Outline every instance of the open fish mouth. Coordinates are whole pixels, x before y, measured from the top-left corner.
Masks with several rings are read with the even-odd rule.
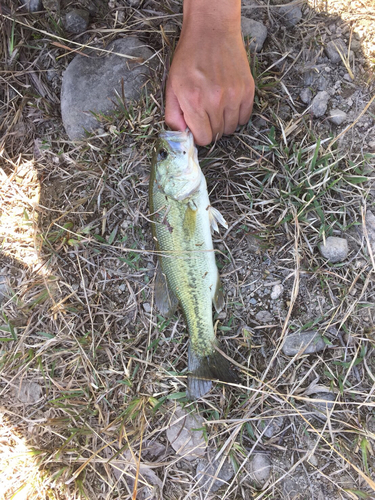
[[[171,151],[178,153],[184,152],[189,153],[193,151],[194,145],[194,139],[192,134],[188,129],[184,132],[178,131],[164,131],[159,134],[160,139],[166,142]]]

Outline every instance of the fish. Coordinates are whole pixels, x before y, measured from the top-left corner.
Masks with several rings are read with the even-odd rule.
[[[165,131],[161,132],[154,150],[150,179],[149,202],[153,234],[159,258],[159,270],[155,280],[155,303],[162,315],[169,316],[181,305],[189,333],[187,396],[191,399],[198,399],[210,391],[214,379],[225,382],[238,383],[238,374],[233,365],[222,353],[214,330],[212,304],[218,313],[224,308],[224,296],[214,253],[211,230],[218,231],[218,224],[228,227],[221,213],[210,204],[207,188],[206,180],[200,167],[192,133],[188,131]]]

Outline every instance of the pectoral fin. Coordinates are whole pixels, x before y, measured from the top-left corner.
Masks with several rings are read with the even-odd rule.
[[[209,218],[212,231],[220,232],[219,231],[218,224],[222,225],[223,227],[228,228],[228,225],[224,218],[219,211],[215,208],[211,206],[208,207],[209,214]]]
[[[223,289],[221,281],[219,276],[218,275],[215,292],[213,298],[213,302],[215,309],[217,313],[220,313],[221,311],[224,307],[225,302],[224,301]]]
[[[165,317],[169,317],[173,315],[177,308],[178,304],[178,300],[172,291],[169,289],[166,278],[159,265],[156,274],[154,286],[154,290],[155,304],[161,315]]]

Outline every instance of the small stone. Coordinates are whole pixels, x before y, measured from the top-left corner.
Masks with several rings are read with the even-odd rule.
[[[340,50],[341,54],[345,57],[347,55],[348,51],[347,47],[345,43],[342,39],[337,39],[329,42],[325,48],[325,51],[329,59],[334,63],[338,63],[342,62],[342,60],[339,52]]]
[[[8,297],[8,287],[7,283],[8,277],[5,273],[2,272],[0,275],[0,304],[5,301]]]
[[[143,303],[143,308],[146,313],[151,313],[151,305],[148,303]]]
[[[40,400],[42,396],[43,391],[41,386],[37,383],[31,381],[23,380],[20,386],[17,386],[16,393],[17,398],[23,403],[28,404],[34,404]]]
[[[257,304],[257,300],[255,298],[251,298],[249,301],[249,303],[253,305]]]
[[[343,238],[330,236],[330,237],[326,238],[325,244],[323,243],[319,244],[319,249],[322,256],[327,259],[332,263],[341,262],[346,259],[349,251],[348,244],[347,240]]]
[[[92,112],[99,114],[109,114],[114,111],[117,94],[121,95],[123,79],[126,102],[139,98],[141,89],[147,80],[147,67],[139,63],[153,56],[151,50],[142,42],[133,36],[113,41],[107,48],[108,51],[136,57],[141,60],[132,61],[119,55],[108,53],[100,57],[96,57],[97,53],[90,52],[90,59],[78,54],[68,66],[63,76],[61,95],[61,111],[64,127],[71,141],[85,138],[85,131],[92,132],[101,126]]]
[[[60,0],[42,0],[43,5],[44,9],[48,11],[52,11],[56,12],[60,10]]]
[[[27,10],[27,11],[31,13],[40,11],[43,9],[43,5],[42,0],[22,0],[23,7],[24,6]]]
[[[286,6],[281,6],[278,10],[279,15],[281,16],[281,20],[284,25],[289,28],[294,27],[302,18],[302,12],[301,8],[297,5],[293,6],[294,5],[284,5]]]
[[[279,284],[277,284],[273,286],[271,293],[271,299],[273,300],[277,300],[282,294],[284,289],[283,285]]]
[[[332,393],[328,392],[322,393],[316,393],[312,399],[310,406],[316,410],[314,413],[318,416],[327,419],[327,415],[332,409],[335,403],[333,403],[336,399],[336,395]],[[314,401],[316,400],[324,400],[322,401]]]
[[[312,101],[311,107],[311,111],[315,117],[320,117],[324,115],[326,111],[329,99],[329,95],[328,92],[324,91],[319,91]]]
[[[322,337],[318,333],[317,331],[308,331],[295,334],[289,335],[285,338],[285,341],[282,348],[283,352],[286,356],[294,356],[299,353],[302,355],[314,353],[324,350],[326,345]]]
[[[268,32],[266,28],[263,23],[245,17],[241,17],[241,26],[244,37],[248,37],[251,39],[250,46],[250,51],[254,52],[260,52],[266,39]]]
[[[203,457],[207,446],[202,429],[204,425],[204,419],[199,415],[190,413],[189,414],[181,408],[177,407],[174,412],[171,425],[166,431],[167,437],[171,445],[177,454],[189,461],[194,460],[199,457]]]
[[[311,103],[312,97],[312,93],[311,89],[307,87],[308,88],[304,88],[300,93],[300,98],[303,103],[308,105],[309,104]]]
[[[271,466],[271,462],[267,454],[261,453],[254,454],[254,458],[250,464],[250,476],[252,480],[256,482],[258,486],[262,487],[266,482],[269,478],[271,473],[272,468]]]
[[[246,17],[255,19],[259,19],[259,17],[261,10],[259,7],[259,4],[255,1],[257,0],[242,0],[241,2],[242,6],[241,7],[241,11],[244,15]]]
[[[136,9],[140,7],[142,2],[142,0],[127,0],[128,4],[132,7]]]
[[[207,458],[204,458],[199,461],[196,471],[196,480],[200,488],[206,493],[209,491],[213,493],[223,486],[228,485],[228,481],[232,479],[234,472],[233,467],[228,459],[226,459],[220,469],[221,458],[217,460],[214,459],[215,455],[215,450],[211,450],[208,454]],[[213,481],[214,476],[215,480]]]
[[[118,286],[120,287],[118,287],[120,292],[124,292],[126,288],[126,287],[125,283],[123,283]]]
[[[263,323],[265,324],[274,322],[272,314],[268,311],[263,311],[265,310],[261,311],[260,311],[256,314],[255,318],[259,323]]]
[[[258,429],[262,432],[264,429],[263,435],[267,437],[267,438],[271,438],[275,435],[279,433],[282,428],[284,424],[284,417],[281,416],[270,419],[266,419],[262,420],[261,419],[258,425]]]
[[[364,234],[364,236],[366,232],[370,245],[372,252],[375,253],[375,215],[369,210],[366,211],[365,222],[365,232],[363,227],[362,226],[362,231]]]
[[[85,31],[89,24],[89,15],[88,11],[81,9],[73,9],[66,13],[64,20],[64,25],[67,32],[74,34],[79,34]]]
[[[347,115],[344,111],[337,109],[331,109],[329,115],[328,119],[333,123],[336,125],[341,125],[346,119]]]

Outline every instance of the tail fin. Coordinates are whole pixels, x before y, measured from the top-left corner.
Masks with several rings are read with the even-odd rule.
[[[239,378],[232,364],[218,351],[214,350],[211,355],[202,357],[196,354],[190,344],[189,349],[188,367],[190,374],[188,377],[188,383],[187,392],[189,399],[197,399],[206,394],[211,389],[212,381],[216,379],[224,382],[235,383],[239,383]]]

